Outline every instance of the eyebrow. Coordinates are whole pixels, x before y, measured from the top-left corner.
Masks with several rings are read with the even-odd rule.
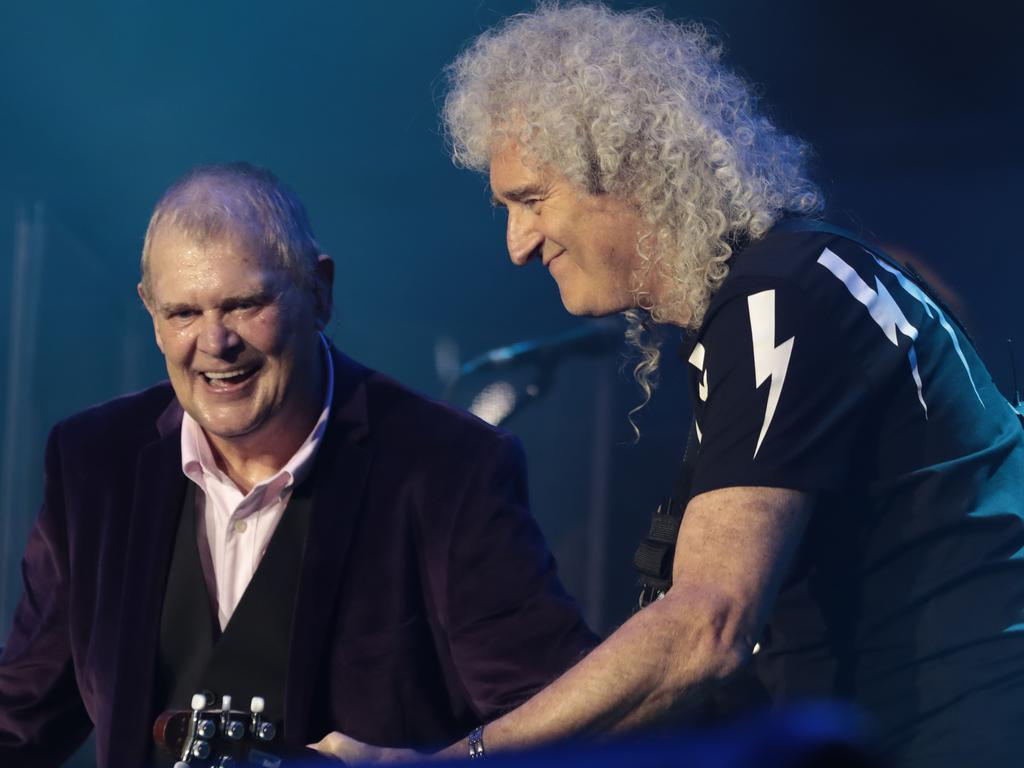
[[[247,294],[229,297],[219,304],[218,308],[225,310],[230,310],[242,304],[260,304],[269,302],[273,296],[272,292],[265,290],[260,290]],[[200,310],[197,305],[185,302],[180,303],[167,303],[160,305],[160,311],[164,314],[169,315],[184,311]]]
[[[528,184],[514,188],[503,193],[504,199],[513,202],[520,203],[531,198],[542,196],[546,193],[546,189],[542,185],[536,184]],[[498,207],[504,207],[504,202],[492,193],[491,203]]]
[[[245,294],[230,297],[226,299],[220,305],[222,309],[230,309],[242,304],[265,304],[272,300],[276,294],[272,291],[264,288]]]
[[[159,310],[162,314],[169,315],[183,311],[196,309],[195,305],[184,303],[164,303],[159,306]]]

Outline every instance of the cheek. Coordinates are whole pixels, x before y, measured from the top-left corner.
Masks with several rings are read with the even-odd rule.
[[[247,320],[240,330],[246,341],[257,349],[270,353],[278,352],[287,345],[293,320],[286,311],[269,306]]]
[[[187,356],[191,341],[186,331],[165,325],[157,328],[156,335],[156,343],[168,362],[174,364],[180,364]]]

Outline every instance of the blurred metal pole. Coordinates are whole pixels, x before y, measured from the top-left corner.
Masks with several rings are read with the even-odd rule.
[[[38,339],[37,331],[40,300],[40,279],[45,248],[44,205],[36,202],[29,214],[21,205],[16,212],[11,272],[8,357],[2,452],[0,458],[0,606],[0,636],[5,636],[20,589],[16,576],[18,572],[17,564],[35,511],[28,509],[27,466],[35,457],[25,448],[33,443],[34,388],[33,377]]]
[[[606,560],[609,520],[609,490],[612,441],[612,429],[611,416],[613,393],[614,360],[604,359],[597,366],[598,373],[595,390],[592,451],[591,455],[590,498],[586,562],[587,574],[584,610],[591,627],[601,634],[605,633],[604,620],[604,606],[606,599]]]

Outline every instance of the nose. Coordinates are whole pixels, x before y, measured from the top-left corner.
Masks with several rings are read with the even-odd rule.
[[[203,315],[198,341],[199,350],[211,356],[223,358],[228,356],[241,346],[241,337],[227,321],[227,319],[223,314],[210,312]]]
[[[507,245],[510,257],[513,263],[518,266],[523,266],[534,256],[540,256],[540,250],[545,238],[531,220],[532,213],[510,208],[508,216],[507,233]]]

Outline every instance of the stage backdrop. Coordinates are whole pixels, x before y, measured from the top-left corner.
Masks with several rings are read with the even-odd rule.
[[[66,3],[20,0],[0,6],[0,370],[0,633],[4,634],[20,589],[17,563],[40,498],[42,441],[53,422],[92,403],[145,386],[164,376],[147,318],[135,295],[138,258],[149,210],[165,187],[194,163],[245,160],[272,168],[305,199],[322,246],[337,260],[336,316],[329,333],[342,350],[420,390],[440,397],[445,366],[493,347],[568,330],[577,321],[563,313],[554,284],[541,268],[514,269],[504,251],[503,214],[491,209],[484,179],[451,167],[436,117],[443,92],[442,70],[472,35],[531,4],[515,0],[374,3],[181,1]],[[661,3],[668,16],[704,20],[721,36],[732,64],[757,82],[777,122],[816,145],[818,172],[837,222],[862,228],[929,269],[949,290],[1004,391],[1013,389],[1006,339],[1022,334],[1020,242],[1014,230],[1024,165],[1020,148],[1021,59],[1008,4],[988,0],[972,3],[781,2],[697,0]],[[638,398],[619,357],[566,362],[546,395],[507,424],[522,437],[530,456],[533,507],[563,565],[563,576],[597,628],[607,632],[627,617],[632,597],[631,551],[656,500],[670,489],[688,417],[671,333],[663,386],[640,422],[644,438],[633,446],[624,413]]]

